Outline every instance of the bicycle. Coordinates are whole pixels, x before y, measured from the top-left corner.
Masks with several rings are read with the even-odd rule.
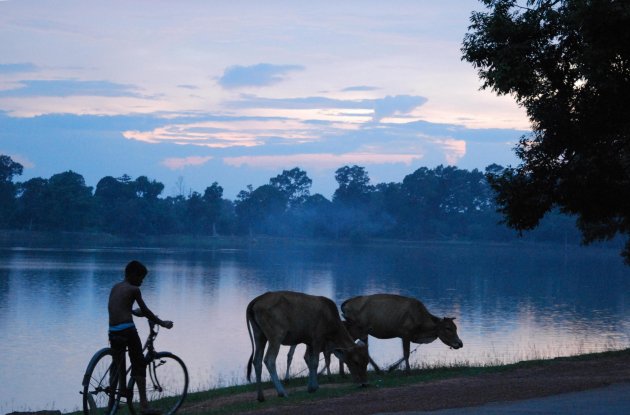
[[[139,396],[133,377],[128,376],[131,369],[126,367],[126,348],[119,352],[111,347],[107,347],[96,352],[88,365],[82,381],[83,411],[84,415],[114,415],[117,411],[127,408],[129,413],[134,414],[139,413],[139,402],[133,398]],[[182,404],[187,394],[189,381],[187,368],[182,360],[178,356],[166,351],[156,352],[154,348],[154,342],[159,332],[159,326],[149,320],[150,331],[143,347],[147,364],[147,379],[146,383],[147,397],[151,408],[158,410],[161,414],[168,415],[174,414]],[[141,316],[138,310],[134,310],[134,315]]]

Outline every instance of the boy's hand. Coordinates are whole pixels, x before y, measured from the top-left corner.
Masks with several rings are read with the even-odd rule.
[[[173,326],[173,322],[167,320],[162,322],[162,326],[168,329],[171,329]]]

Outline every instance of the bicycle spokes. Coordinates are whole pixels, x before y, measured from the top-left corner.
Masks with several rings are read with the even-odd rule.
[[[114,415],[123,404],[128,402],[126,392],[125,377],[126,367],[124,354],[121,359],[112,349],[103,349],[95,355],[89,365],[84,376],[83,387],[83,410],[85,415]],[[133,412],[133,407],[129,409]]]
[[[183,401],[187,393],[188,383],[188,375],[184,364],[179,358],[167,352],[159,353],[147,364],[147,374],[146,391],[150,407],[159,410],[166,415],[175,413]]]

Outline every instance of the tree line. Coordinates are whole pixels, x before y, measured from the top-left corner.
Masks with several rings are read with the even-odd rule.
[[[14,180],[23,173],[23,166],[5,155],[0,155],[0,228],[41,231],[79,231],[102,232],[124,236],[183,234],[200,236],[233,235],[260,235],[355,240],[382,238],[413,240],[481,240],[504,241],[514,238],[515,232],[499,224],[502,218],[497,212],[494,192],[487,179],[488,175],[499,173],[504,168],[493,163],[482,172],[476,169],[470,171],[452,166],[422,167],[405,177],[402,182],[372,184],[365,168],[357,165],[341,167],[334,173],[338,186],[330,200],[320,194],[311,194],[312,179],[299,167],[284,171],[257,188],[250,186],[239,192],[234,201],[223,198],[223,188],[215,181],[201,193],[192,190],[188,195],[162,196],[165,185],[142,175],[134,179],[126,175],[119,177],[106,176],[99,180],[95,188],[87,186],[81,174],[71,171],[56,174],[47,179],[40,177],[21,182]],[[578,237],[573,218],[552,212],[531,238],[550,241],[575,241]]]

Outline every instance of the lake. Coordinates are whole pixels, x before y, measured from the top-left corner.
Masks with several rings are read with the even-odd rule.
[[[150,270],[141,290],[148,306],[162,318],[175,321],[174,329],[161,331],[156,349],[172,351],[187,363],[193,390],[244,383],[251,347],[245,322],[245,308],[251,299],[268,290],[291,290],[327,296],[338,304],[355,295],[386,292],[417,297],[434,315],[455,317],[464,348],[452,351],[438,340],[428,345],[412,345],[411,363],[418,365],[455,364],[490,364],[562,356],[630,347],[630,267],[625,267],[616,249],[548,245],[432,244],[365,246],[316,245],[307,247],[289,242],[271,244],[260,242],[243,248],[217,249],[141,249],[137,248],[61,249],[0,248],[0,414],[21,410],[59,409],[66,412],[81,407],[81,379],[92,353],[107,345],[107,302],[110,286],[122,279],[124,266],[131,258],[141,260]],[[401,341],[370,339],[370,351],[375,361],[385,367],[402,357]],[[305,368],[300,345],[291,372],[298,375]],[[142,338],[148,333],[144,320],[136,320]],[[280,373],[284,373],[286,349],[278,364]]]

